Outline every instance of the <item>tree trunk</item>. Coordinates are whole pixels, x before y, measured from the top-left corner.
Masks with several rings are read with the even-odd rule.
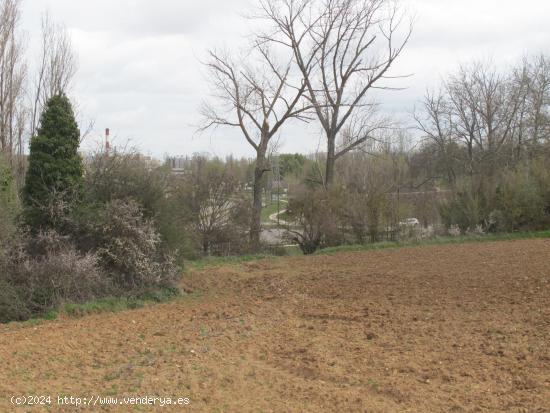
[[[327,157],[326,161],[325,182],[325,186],[328,187],[334,182],[336,156],[335,151],[335,144],[336,136],[332,134],[327,134]]]
[[[250,249],[254,252],[259,250],[260,244],[261,222],[262,200],[264,189],[263,175],[268,170],[267,160],[265,156],[267,151],[267,146],[262,147],[262,145],[258,148],[256,162],[254,173],[253,196],[252,213],[249,239],[250,243]]]
[[[473,154],[473,143],[471,139],[467,142],[468,149],[468,153],[469,163],[468,168],[469,168],[468,172],[470,176],[470,178],[473,178],[474,172],[474,168],[473,163],[474,165]]]

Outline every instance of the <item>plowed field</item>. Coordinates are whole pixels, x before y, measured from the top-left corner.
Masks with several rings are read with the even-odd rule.
[[[95,315],[77,319],[65,318],[36,325],[13,324],[0,326],[0,412],[25,411],[71,412],[76,411],[309,412],[550,412],[550,239],[439,246],[276,259],[190,270],[183,281],[185,289],[194,292],[187,297],[170,303],[120,313]],[[189,397],[189,406],[58,406],[57,395],[91,398],[97,396],[152,396]],[[10,404],[11,395],[52,395],[52,405],[17,408]]]

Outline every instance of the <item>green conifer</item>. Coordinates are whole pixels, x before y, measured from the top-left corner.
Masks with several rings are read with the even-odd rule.
[[[24,214],[26,223],[34,230],[49,229],[56,229],[61,214],[65,214],[81,196],[83,178],[83,165],[81,157],[78,152],[80,141],[80,133],[70,101],[65,95],[61,94],[53,97],[48,101],[42,114],[37,135],[31,139],[28,171],[26,177],[23,198],[25,209]]]

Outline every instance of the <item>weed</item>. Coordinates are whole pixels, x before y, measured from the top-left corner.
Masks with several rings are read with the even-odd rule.
[[[373,389],[378,390],[379,384],[377,381],[373,379],[369,379],[368,382],[368,383]]]

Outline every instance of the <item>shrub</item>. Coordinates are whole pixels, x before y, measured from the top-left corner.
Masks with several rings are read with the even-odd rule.
[[[170,177],[168,167],[158,167],[149,163],[138,154],[132,152],[111,154],[99,153],[92,157],[86,168],[85,183],[86,205],[79,209],[80,221],[85,220],[93,221],[94,215],[108,203],[117,200],[123,200],[132,199],[139,205],[145,218],[152,220],[161,238],[161,247],[164,252],[177,258],[178,263],[182,263],[184,258],[194,257],[196,249],[188,230],[189,215],[184,203],[177,195],[177,180]]]
[[[520,173],[514,174],[507,174],[496,192],[496,201],[495,210],[492,216],[497,218],[495,224],[495,230],[512,232],[518,230],[538,229],[544,216],[544,203],[539,189],[534,181],[529,179],[524,175]]]
[[[160,301],[169,296],[178,294],[177,284],[178,276],[177,268],[169,257],[164,256],[159,248],[159,236],[151,222],[145,219],[138,205],[131,201],[113,201],[103,210],[92,214],[97,220],[85,223],[90,231],[86,242],[87,250],[77,248],[69,235],[61,235],[53,231],[23,234],[12,242],[4,257],[0,257],[0,322],[23,320],[36,315],[43,316],[67,303],[80,304],[107,297],[139,298]]]
[[[341,198],[337,189],[333,191],[327,191],[323,188],[311,189],[304,189],[297,191],[294,197],[290,199],[287,212],[291,226],[287,230],[286,236],[289,240],[297,243],[302,251],[306,255],[312,254],[318,249],[323,246],[328,246],[339,245],[341,242],[341,232],[339,226],[339,221],[337,212],[340,207]]]
[[[26,319],[34,315],[45,315],[67,303],[80,304],[108,296],[128,298],[133,297],[151,297],[156,300],[168,294],[177,294],[178,269],[170,255],[165,253],[162,247],[161,236],[155,224],[154,217],[160,209],[152,202],[155,183],[146,180],[152,192],[147,199],[150,209],[131,199],[121,200],[123,183],[114,193],[115,199],[101,198],[93,187],[84,199],[74,202],[56,182],[42,201],[26,205],[28,222],[35,226],[21,227],[19,233],[11,234],[10,243],[4,249],[0,243],[0,320],[5,321]],[[37,187],[33,181],[27,180],[27,191]],[[157,193],[164,200],[165,189],[161,188]],[[76,187],[68,191],[76,194]],[[108,186],[109,179],[102,182]]]
[[[115,200],[121,200],[132,199],[139,204],[144,215],[148,218],[152,218],[156,216],[167,192],[168,180],[168,174],[166,168],[150,166],[138,153],[129,152],[112,154],[96,153],[86,165],[85,186],[87,203],[94,203],[106,204]]]
[[[396,215],[391,200],[391,193],[395,191],[394,187],[396,168],[394,161],[387,156],[373,156],[369,154],[359,152],[346,154],[337,167],[337,183],[340,189],[339,193],[332,195],[341,201],[334,208],[339,217],[342,228],[342,232],[346,233],[346,240],[355,243],[375,242],[379,241],[381,232],[388,227],[390,223],[395,224],[392,218]],[[334,184],[330,191],[335,192]]]
[[[443,201],[440,205],[439,210],[443,223],[448,229],[456,225],[464,235],[467,232],[475,229],[480,225],[485,227],[489,220],[489,215],[486,211],[484,194],[472,190],[470,185],[466,184],[457,190],[457,192],[448,200]]]
[[[495,204],[493,214],[495,218],[495,230],[509,231],[526,230],[538,230],[547,228],[550,223],[550,173],[546,164],[541,160],[518,165],[517,170],[504,172],[500,183],[496,190]]]
[[[160,247],[160,237],[152,221],[145,219],[141,208],[135,201],[129,200],[124,201],[116,200],[107,204],[101,221],[97,226],[97,251],[102,266],[109,274],[113,281],[118,287],[134,289],[144,289],[154,287],[163,287],[172,288],[177,286],[178,271],[171,257],[164,255]]]
[[[84,302],[98,297],[107,293],[110,289],[110,283],[102,274],[98,262],[98,257],[92,253],[80,254],[69,241],[67,237],[63,237],[54,232],[42,232],[33,237],[24,238],[10,249],[5,266],[4,281],[10,283],[18,292],[21,299],[25,304],[30,314],[43,314],[49,310],[55,309],[64,302]]]
[[[542,161],[531,160],[525,163],[519,164],[515,169],[504,171],[490,180],[486,178],[478,178],[473,181],[466,181],[461,183],[451,199],[443,203],[440,207],[440,213],[443,221],[448,228],[456,224],[463,233],[476,230],[479,226],[483,231],[504,232],[539,230],[547,228],[550,223],[550,193],[548,189],[550,182],[550,173]]]
[[[21,321],[26,320],[31,317],[31,313],[27,306],[21,298],[18,289],[5,280],[0,279],[0,323],[6,323],[12,321]]]

